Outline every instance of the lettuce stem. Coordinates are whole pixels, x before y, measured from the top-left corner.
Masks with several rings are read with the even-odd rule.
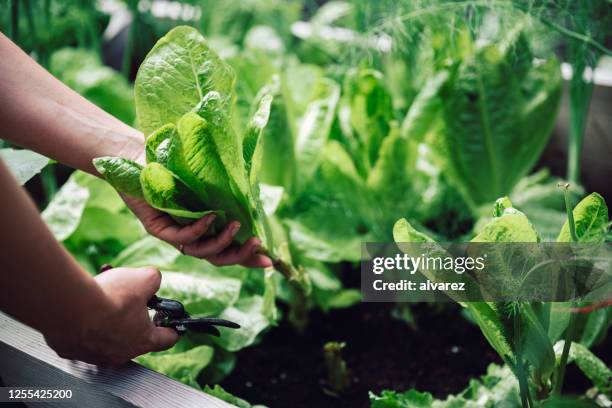
[[[565,335],[565,341],[558,367],[553,391],[553,395],[560,395],[562,390],[566,368],[572,341],[573,341],[576,322],[576,313],[571,312]],[[567,182],[564,186],[564,198],[570,233],[572,242],[578,242],[575,225],[575,221],[573,216],[573,212],[570,201],[569,186]]]

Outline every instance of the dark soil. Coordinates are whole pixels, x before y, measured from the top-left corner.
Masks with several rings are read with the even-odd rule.
[[[236,369],[220,384],[228,391],[254,404],[263,404],[271,408],[285,407],[304,408],[334,407],[369,408],[368,391],[379,392],[386,389],[404,391],[412,388],[430,392],[439,398],[445,398],[448,394],[460,392],[467,386],[470,379],[484,374],[489,363],[501,363],[499,357],[486,341],[477,327],[467,322],[459,313],[459,306],[454,304],[436,305],[419,304],[411,307],[416,318],[417,330],[413,329],[405,322],[391,317],[392,304],[362,303],[354,307],[327,313],[312,312],[310,324],[304,334],[299,334],[285,322],[267,334],[261,344],[239,352]],[[347,343],[343,353],[348,366],[354,375],[354,383],[350,390],[339,398],[327,395],[325,391],[325,370],[322,352],[323,345],[329,341],[342,341]],[[582,395],[592,385],[572,363],[567,369],[564,393]],[[608,340],[592,349],[608,365],[612,360],[612,349]]]
[[[368,391],[378,393],[384,389],[405,390],[412,388],[432,392],[437,398],[459,392],[467,386],[470,378],[484,374],[489,363],[501,361],[481,334],[479,329],[460,316],[457,305],[449,304],[437,309],[432,305],[418,305],[413,308],[417,326],[416,331],[403,321],[391,317],[392,304],[363,303],[351,308],[327,313],[313,312],[308,329],[301,335],[285,323],[272,330],[261,344],[239,352],[236,368],[221,384],[226,390],[253,403],[263,404],[271,408],[284,407],[369,407]],[[321,348],[328,341],[342,341],[347,343],[343,353],[349,368],[354,373],[355,382],[351,389],[340,398],[330,397],[324,392],[326,376]]]

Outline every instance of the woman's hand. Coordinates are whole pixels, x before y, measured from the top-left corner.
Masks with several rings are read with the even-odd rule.
[[[102,304],[97,307],[93,316],[76,309],[69,330],[54,331],[45,335],[48,344],[62,357],[102,365],[121,365],[139,355],[154,351],[161,351],[171,347],[178,341],[178,333],[172,328],[155,327],[148,315],[147,302],[158,290],[161,282],[161,275],[158,270],[151,268],[114,268],[95,277],[95,281],[103,293]]]
[[[240,264],[247,267],[268,267],[273,264],[268,257],[258,254],[257,251],[261,244],[259,238],[253,237],[240,246],[231,245],[234,237],[240,228],[240,224],[234,221],[227,224],[224,230],[216,236],[212,237],[208,236],[203,237],[212,224],[215,218],[215,214],[210,214],[188,225],[179,225],[168,215],[148,205],[144,200],[134,198],[121,194],[122,198],[131,210],[139,219],[149,234],[169,243],[176,247],[184,254],[207,260],[217,266]]]

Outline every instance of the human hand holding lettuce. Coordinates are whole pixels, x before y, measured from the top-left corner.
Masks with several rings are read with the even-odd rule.
[[[94,174],[99,175],[90,161],[97,156],[116,155],[144,164],[145,148],[142,133],[120,121],[84,99],[57,80],[35,63],[8,39],[0,34],[1,51],[12,64],[3,64],[2,69],[6,85],[2,94],[3,137],[19,146],[26,147],[69,166]],[[215,237],[200,238],[206,229],[206,219],[191,225],[181,225],[163,213],[146,204],[144,200],[122,196],[128,206],[151,234],[176,246],[198,243],[198,250],[192,254],[220,264],[244,263],[250,266],[269,266],[269,260],[260,255],[251,255],[258,242],[255,238],[240,248],[234,248],[224,251],[232,240],[232,229],[236,224],[228,224],[226,229]]]
[[[6,260],[4,265],[7,271],[23,271],[6,277],[2,281],[2,310],[43,332],[49,343],[63,356],[98,363],[114,363],[126,361],[139,354],[168,348],[177,340],[173,330],[157,329],[148,318],[146,300],[159,288],[159,273],[149,268],[123,270],[120,274],[109,272],[95,279],[88,274],[68,255],[41,221],[38,212],[5,169],[0,167],[2,197],[11,197],[3,203],[5,241]],[[0,94],[2,137],[17,145],[27,147],[65,164],[93,174],[98,174],[90,161],[95,157],[106,154],[117,154],[138,162],[144,155],[144,141],[140,132],[121,122],[81,97],[50,75],[4,36],[0,33],[0,57],[12,64],[0,64],[2,83]],[[149,206],[143,200],[124,198],[149,231],[170,242],[199,238],[205,229],[207,219],[186,226],[178,224],[163,213]],[[269,265],[268,259],[261,255],[251,256],[253,241],[239,249],[222,251],[232,240],[231,224],[217,237],[208,238],[210,255],[218,263],[231,263],[252,258],[260,265]],[[157,286],[146,283],[157,278]],[[131,302],[136,297],[143,301]],[[60,224],[68,222],[61,219]]]
[[[234,232],[231,236],[224,232],[213,241],[182,241],[180,247],[185,254],[208,258],[213,264],[241,263],[247,266],[270,266],[268,257],[272,258],[272,265],[289,280],[307,290],[309,286],[305,274],[274,253],[273,237],[260,198],[258,176],[262,164],[263,148],[262,133],[268,121],[272,96],[262,97],[253,116],[240,137],[233,128],[231,119],[235,94],[233,89],[235,78],[232,69],[211,50],[197,30],[189,27],[177,27],[160,39],[146,57],[139,70],[135,85],[137,120],[146,137],[146,166],[122,157],[101,157],[94,159],[94,165],[115,188],[132,199],[141,198],[166,217],[201,233],[215,233],[224,228]],[[238,249],[231,247],[218,256],[211,253],[218,241],[233,238],[233,243],[243,246]],[[260,241],[251,236],[263,237],[266,245],[258,249]]]

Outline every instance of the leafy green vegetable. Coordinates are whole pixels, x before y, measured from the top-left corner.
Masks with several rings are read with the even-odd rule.
[[[514,68],[514,59],[517,53],[524,52],[515,45],[523,39],[520,30],[514,30],[500,44],[488,44],[478,47],[472,56],[464,60],[453,70],[441,93],[445,101],[443,105],[444,130],[438,135],[443,152],[442,159],[453,178],[474,203],[479,204],[509,193],[521,177],[525,176],[540,155],[550,135],[560,100],[562,82],[558,63],[552,60],[543,64],[533,64],[523,71]]]
[[[211,361],[213,357],[214,351],[212,347],[205,345],[196,346],[192,348],[188,348],[188,343],[187,339],[183,338],[171,349],[162,353],[154,352],[136,358],[137,362],[145,366],[175,379],[193,387],[198,388],[197,376]]]
[[[309,290],[308,278],[296,268],[276,256],[274,243],[260,197],[259,178],[264,152],[262,135],[270,114],[271,96],[263,95],[253,116],[246,127],[241,145],[231,122],[235,78],[232,69],[211,50],[201,35],[192,27],[177,27],[164,36],[149,53],[140,68],[136,81],[136,107],[140,127],[147,135],[147,165],[140,173],[140,188],[145,199],[150,205],[180,219],[197,219],[210,212],[220,213],[212,232],[221,229],[227,220],[237,220],[242,227],[234,239],[241,244],[254,235],[264,238],[268,248],[262,251],[273,258],[275,268],[293,282]],[[98,158],[96,162],[107,180],[117,189],[128,194],[140,192],[134,182],[137,169],[125,170],[125,166],[130,163],[122,159]],[[330,123],[334,112],[328,112],[325,119]]]
[[[42,213],[43,220],[46,222],[58,241],[63,241],[73,234],[77,228],[81,220],[82,215],[90,195],[89,190],[81,186],[71,177],[62,187],[48,206]]]
[[[207,212],[203,210],[204,204],[200,202],[197,196],[167,169],[159,163],[149,163],[142,171],[140,175],[140,183],[145,200],[152,206],[175,216],[187,218],[200,218]]]
[[[127,159],[115,157],[102,157],[92,160],[97,171],[111,183],[118,191],[134,197],[143,197],[143,194],[140,183],[140,175],[143,168],[139,164]]]
[[[466,389],[457,395],[450,395],[444,400],[435,399],[430,393],[420,392],[413,389],[405,392],[400,392],[385,390],[379,395],[370,392],[371,408],[459,408],[500,407],[517,408],[521,406],[518,390],[518,385],[507,366],[502,367],[492,364],[487,368],[487,373],[478,380],[472,379]]]
[[[557,340],[570,324],[570,315],[565,312],[551,312],[550,305],[538,302],[510,302],[504,303],[466,302],[461,304],[467,308],[489,342],[512,370],[518,379],[522,403],[531,398],[528,381],[531,377],[530,371],[536,374],[533,380],[537,384],[548,384],[555,368],[564,367],[563,359],[555,361],[552,342]],[[494,206],[494,218],[486,224],[471,242],[539,242],[539,236],[525,215],[514,208],[507,196],[497,200]],[[601,242],[607,230],[607,207],[600,195],[592,194],[581,201],[573,211],[577,228],[579,224],[580,237],[588,241]],[[394,237],[397,242],[433,242],[431,238],[413,228],[407,220],[401,218],[394,227]],[[602,385],[602,377],[599,365],[591,358],[584,357],[583,363],[591,373],[596,384]],[[494,278],[498,282],[503,282],[506,271],[501,267]],[[559,240],[568,239],[568,224],[566,222]],[[587,349],[578,344],[578,354]]]
[[[580,242],[603,242],[606,236],[608,225],[608,209],[602,196],[596,193],[592,193],[581,201],[573,210],[573,212],[576,228],[576,233]],[[557,240],[559,242],[571,242],[568,221],[566,221],[563,226]]]
[[[232,306],[224,310],[220,317],[240,324],[241,329],[235,330],[220,327],[221,337],[216,342],[228,351],[236,351],[253,344],[257,337],[270,323],[264,312],[264,303],[262,297],[254,296],[246,299],[241,299]]]
[[[314,174],[320,161],[320,151],[325,145],[328,138],[340,92],[338,85],[334,82],[328,79],[323,78],[315,83],[314,88],[311,92],[311,97],[304,113],[299,120],[297,126],[297,132],[295,138],[295,146],[296,162],[302,185],[306,183]]]
[[[229,393],[223,389],[220,385],[217,384],[213,387],[209,387],[208,385],[204,387],[204,391],[208,394],[216,397],[235,406],[239,408],[252,408],[253,406],[246,401]]]
[[[146,160],[148,163],[155,162],[159,162],[165,165],[165,160],[161,160],[159,150],[161,145],[164,143],[168,143],[173,136],[176,130],[174,124],[170,123],[166,125],[161,127],[146,137],[146,143],[145,147],[146,155]]]
[[[24,185],[29,180],[41,171],[50,161],[48,158],[32,151],[23,149],[4,148],[0,150],[0,158],[9,169],[20,185]]]
[[[193,110],[204,98],[211,91],[219,93],[222,99],[221,104],[226,106],[232,101],[235,78],[232,69],[213,52],[198,31],[191,27],[181,26],[170,31],[155,44],[139,68],[134,90],[138,125],[146,135],[167,124],[177,122],[184,114]]]

